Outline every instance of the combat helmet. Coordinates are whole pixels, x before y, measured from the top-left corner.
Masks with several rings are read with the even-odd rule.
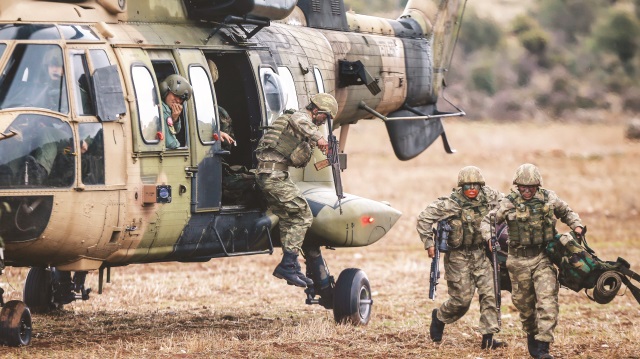
[[[184,101],[187,101],[191,96],[192,92],[192,88],[188,81],[183,77],[177,74],[173,74],[166,77],[165,80],[160,83],[160,90],[162,99],[165,99],[169,91]]]
[[[528,163],[520,165],[515,173],[513,181],[513,185],[532,186],[539,186],[542,184],[542,180],[541,175],[539,169],[535,165]]]
[[[62,54],[62,50],[57,46],[52,46],[51,48],[46,51],[43,57],[43,62],[45,65],[58,66],[63,66]]]
[[[317,107],[322,111],[329,112],[332,117],[336,117],[338,110],[338,104],[336,100],[332,95],[324,93],[319,93],[312,96],[310,100]]]
[[[458,186],[461,187],[465,184],[477,183],[484,187],[485,181],[483,176],[479,168],[474,166],[466,166],[459,171],[458,178]]]

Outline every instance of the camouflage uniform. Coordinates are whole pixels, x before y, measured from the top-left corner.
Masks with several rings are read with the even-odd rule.
[[[307,202],[298,188],[291,180],[287,167],[291,165],[290,158],[277,151],[273,146],[274,139],[270,135],[282,136],[282,134],[273,132],[269,130],[263,137],[257,147],[256,154],[259,164],[256,173],[256,182],[265,194],[271,211],[279,217],[281,240],[283,249],[290,252],[299,252],[306,232],[312,223],[313,217]],[[274,121],[274,125],[277,121],[287,121],[288,125],[282,132],[291,136],[301,142],[307,139],[314,144],[323,137],[318,128],[312,121],[306,111],[302,110],[291,114],[284,114]],[[267,169],[264,164],[272,166]]]
[[[520,313],[522,325],[530,340],[534,339],[547,347],[554,340],[553,331],[557,323],[558,311],[558,292],[557,271],[549,259],[544,249],[548,241],[552,240],[555,233],[556,217],[574,230],[582,225],[580,218],[571,208],[552,191],[539,187],[533,197],[527,200],[516,190],[501,200],[497,209],[493,211],[497,225],[505,221],[509,226],[509,238],[507,267],[512,285],[512,301]],[[491,234],[490,214],[483,219],[481,230],[484,240],[490,240]],[[535,166],[527,164],[520,167],[528,166],[536,171],[537,179],[531,183],[540,183],[540,177]]]
[[[418,218],[417,229],[426,249],[434,245],[432,226],[441,220],[448,219],[452,229],[449,240],[450,251],[444,255],[444,278],[447,282],[449,299],[441,305],[437,312],[438,319],[447,325],[460,319],[468,311],[476,288],[478,289],[481,314],[479,324],[479,330],[481,334],[497,333],[500,329],[498,323],[498,314],[495,302],[494,288],[492,278],[492,266],[485,253],[484,246],[479,230],[480,221],[489,210],[495,208],[502,194],[484,185],[476,199],[469,199],[464,196],[461,188],[455,189],[450,197],[442,197],[429,205],[421,213]]]
[[[226,110],[222,106],[217,106],[219,115],[220,127],[220,131],[228,134],[231,138],[235,138],[235,136],[232,125],[232,120],[230,116]],[[226,150],[230,150],[234,146],[227,142],[222,142],[222,148]]]

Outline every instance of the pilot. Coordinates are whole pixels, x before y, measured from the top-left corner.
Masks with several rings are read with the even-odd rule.
[[[539,170],[535,165],[529,163],[521,165],[516,171],[513,181],[515,187],[510,194],[501,199],[496,209],[494,209],[496,225],[506,222],[509,228],[508,258],[506,264],[511,282],[518,284],[512,287],[512,302],[519,311],[523,329],[527,334],[527,343],[529,352],[532,357],[546,359],[553,358],[549,353],[549,344],[554,341],[553,331],[556,326],[559,308],[557,271],[545,251],[546,244],[555,238],[555,223],[557,218],[570,227],[578,238],[583,235],[584,229],[579,216],[562,200],[553,191],[541,188],[542,177]],[[491,221],[488,215],[482,220],[481,233],[484,240],[491,240]],[[562,245],[566,244],[571,235],[566,233],[559,238]]]
[[[177,74],[173,74],[168,76],[165,80],[160,83],[160,90],[163,101],[162,108],[163,119],[165,120],[165,144],[167,149],[174,149],[181,146],[176,136],[182,127],[180,118],[183,108],[183,103],[191,97],[192,92],[192,88],[188,81],[183,77]]]
[[[256,172],[256,182],[263,192],[271,210],[279,219],[280,235],[283,251],[282,262],[274,269],[273,276],[286,280],[288,284],[304,287],[313,285],[313,281],[302,273],[298,258],[305,235],[313,220],[309,205],[300,190],[290,178],[289,166],[304,167],[311,158],[311,147],[316,146],[325,153],[329,145],[318,128],[330,117],[336,116],[338,109],[338,104],[334,97],[328,94],[320,93],[311,97],[310,102],[305,108],[292,113],[288,111],[273,122],[258,144],[256,151],[256,156],[259,162]],[[306,148],[307,154],[297,154],[299,148]]]
[[[162,108],[165,121],[165,144],[167,149],[173,149],[181,147],[176,135],[180,131],[182,126],[180,117],[183,110],[183,103],[191,97],[193,90],[188,81],[183,77],[177,74],[173,74],[168,76],[165,80],[160,83],[160,90],[163,101]],[[228,134],[220,132],[222,140],[231,143],[235,142]]]
[[[452,229],[448,240],[449,250],[444,257],[445,279],[447,283],[449,298],[438,308],[433,310],[430,328],[430,337],[435,343],[442,340],[445,324],[454,323],[467,313],[476,289],[479,294],[480,310],[479,331],[482,335],[481,349],[495,349],[507,345],[492,338],[494,334],[500,331],[498,320],[498,312],[495,301],[492,266],[485,253],[483,239],[480,233],[480,224],[485,215],[491,210],[497,207],[499,200],[503,197],[501,193],[485,185],[485,181],[480,169],[474,166],[467,166],[460,170],[458,176],[458,185],[448,197],[441,197],[427,206],[420,214],[417,221],[417,230],[430,259],[435,257],[434,236],[433,225],[440,221],[447,220]]]

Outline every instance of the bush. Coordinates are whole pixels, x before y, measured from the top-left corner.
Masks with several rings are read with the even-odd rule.
[[[495,77],[491,67],[487,65],[481,65],[481,66],[474,68],[471,73],[471,77],[472,83],[474,88],[485,93],[489,95],[493,95],[497,92]]]
[[[495,21],[479,18],[475,12],[471,11],[468,11],[464,16],[460,32],[458,43],[466,54],[468,54],[483,48],[496,49],[500,43],[503,37],[503,31]]]
[[[540,3],[538,17],[540,21],[546,28],[558,30],[562,33],[567,41],[571,43],[576,43],[579,35],[590,34],[591,26],[594,23],[598,13],[604,6],[599,6],[602,1],[596,0],[542,0]]]
[[[543,29],[539,28],[534,28],[521,33],[518,36],[518,38],[523,47],[530,53],[533,55],[542,56],[547,48],[549,41],[549,36]]]
[[[595,41],[596,50],[603,51],[607,51],[616,54],[624,64],[634,57],[640,46],[640,23],[634,15],[624,10],[612,9],[605,17],[602,21],[597,24],[593,34]]]

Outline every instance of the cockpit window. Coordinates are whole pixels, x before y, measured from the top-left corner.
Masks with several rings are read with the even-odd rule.
[[[62,31],[63,35],[66,40],[77,41],[98,41],[99,37],[93,32],[89,26],[83,25],[61,25],[60,30]]]
[[[62,49],[56,45],[32,44],[17,44],[3,71],[0,80],[0,109],[27,107],[34,107],[46,109],[66,114],[69,110]]]
[[[1,58],[3,54],[5,49],[6,49],[6,44],[2,43],[0,43],[0,56]]]
[[[17,117],[3,133],[12,133],[11,137],[0,140],[0,188],[18,188],[67,187],[71,186],[74,180],[75,168],[75,152],[72,132],[69,124],[53,117],[41,115],[23,114]]]
[[[267,109],[267,121],[269,124],[279,116],[285,110],[284,106],[287,102],[287,98],[286,93],[284,93],[280,78],[271,68],[261,68],[260,71],[261,80]]]
[[[3,25],[0,25],[0,40],[56,40],[61,38],[59,31],[54,25],[48,24],[7,24]]]

